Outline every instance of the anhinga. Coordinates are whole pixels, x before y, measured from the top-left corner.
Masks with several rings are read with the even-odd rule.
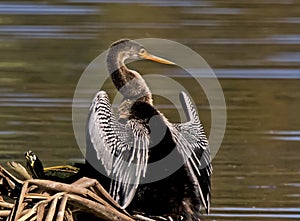
[[[153,106],[151,92],[144,80],[138,72],[128,69],[125,65],[125,59],[147,59],[166,64],[175,64],[172,62],[152,55],[140,44],[135,41],[127,39],[122,39],[112,44],[108,51],[107,60],[107,66],[112,80],[118,90],[124,96],[116,117],[113,112],[108,96],[105,91],[99,91],[95,96],[91,104],[87,128],[87,146],[86,161],[88,165],[92,165],[91,174],[98,177],[101,183],[105,185],[112,197],[124,208],[129,211],[162,217],[169,217],[170,221],[176,217],[185,220],[199,220],[201,202],[208,214],[210,206],[210,191],[211,187],[210,180],[212,169],[210,162],[210,153],[207,139],[195,108],[186,93],[181,92],[180,97],[188,122],[177,124],[172,124]],[[149,176],[155,176],[155,170],[151,171],[149,164],[157,162],[168,156],[171,152],[175,153],[176,163],[182,163],[178,170],[163,179],[148,183],[143,181]],[[168,165],[163,165],[159,170],[166,171],[171,169]],[[102,175],[96,175],[96,170],[100,171]]]

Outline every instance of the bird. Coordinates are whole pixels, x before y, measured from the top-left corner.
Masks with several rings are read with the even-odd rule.
[[[26,167],[28,173],[31,177],[26,179],[34,178],[32,179],[44,179],[49,180],[66,183],[72,183],[74,182],[85,174],[85,166],[87,165],[80,163],[73,163],[73,165],[64,165],[48,167],[44,167],[41,160],[39,158],[36,153],[31,150],[25,151]],[[12,164],[10,161],[10,166],[14,168],[16,167],[16,164]],[[25,173],[20,173],[23,174]]]
[[[106,62],[110,76],[117,90],[122,94],[123,98],[116,114],[114,113],[107,93],[101,90],[96,93],[90,106],[86,129],[86,163],[89,167],[90,175],[96,177],[123,209],[139,214],[143,214],[163,220],[188,220],[193,221],[200,220],[202,204],[207,214],[210,209],[212,164],[211,164],[209,144],[196,109],[188,95],[183,91],[178,94],[187,119],[185,123],[172,123],[154,106],[151,91],[142,77],[137,71],[129,69],[125,64],[126,60],[149,60],[170,65],[176,65],[175,63],[163,58],[154,55],[147,51],[145,47],[136,41],[128,39],[122,39],[113,43],[108,50]],[[172,154],[171,163],[162,164],[158,169],[150,166],[165,159]],[[151,177],[155,177],[158,172],[166,174],[163,178],[147,182]],[[170,174],[166,173],[172,170],[172,162],[179,165],[177,170]]]
[[[32,178],[39,179],[43,179],[45,176],[44,168],[42,163],[35,153],[33,151],[29,150],[25,152],[26,163],[26,167],[27,169],[30,173],[32,177]]]

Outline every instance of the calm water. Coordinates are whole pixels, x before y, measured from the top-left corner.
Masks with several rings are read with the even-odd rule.
[[[4,164],[9,160],[24,161],[23,153],[29,149],[35,151],[46,165],[54,165],[82,160],[82,155],[76,143],[73,132],[71,111],[73,95],[77,83],[86,66],[115,40],[125,37],[136,39],[150,37],[171,39],[187,45],[200,54],[209,63],[216,73],[223,88],[227,106],[227,127],[222,146],[214,160],[212,214],[203,218],[208,221],[217,220],[300,220],[300,84],[300,1],[291,1],[268,0],[252,1],[170,1],[161,0],[153,1],[144,0],[137,4],[133,1],[79,0],[66,0],[53,2],[0,1],[0,163]],[[210,110],[204,94],[199,95],[199,91],[190,89],[205,127],[208,132],[210,128]],[[173,108],[158,99],[157,104],[160,110],[172,121],[178,120]],[[173,78],[189,89],[194,81],[173,68]],[[144,66],[149,71],[169,73],[167,68],[157,64],[142,62],[138,66],[140,71]]]

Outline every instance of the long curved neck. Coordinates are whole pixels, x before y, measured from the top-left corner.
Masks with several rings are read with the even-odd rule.
[[[111,76],[112,81],[120,93],[124,96],[124,101],[125,99],[134,100],[142,100],[152,104],[152,97],[151,92],[149,88],[144,80],[138,72],[130,70],[126,67],[124,63],[127,58],[126,54],[121,50],[115,49],[117,48],[113,48],[109,50],[107,58],[107,64],[108,70]]]

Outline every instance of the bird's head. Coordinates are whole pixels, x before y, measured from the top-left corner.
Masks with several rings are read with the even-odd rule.
[[[25,157],[28,163],[33,166],[35,162],[37,159],[37,157],[33,151],[29,150],[30,151],[25,152]]]
[[[117,58],[123,62],[127,59],[139,60],[143,60],[145,59],[150,60],[161,63],[174,65],[176,64],[172,62],[163,58],[156,56],[148,52],[143,45],[133,40],[127,39],[122,39],[115,42],[111,45],[109,50],[109,54],[114,55],[121,56]]]

